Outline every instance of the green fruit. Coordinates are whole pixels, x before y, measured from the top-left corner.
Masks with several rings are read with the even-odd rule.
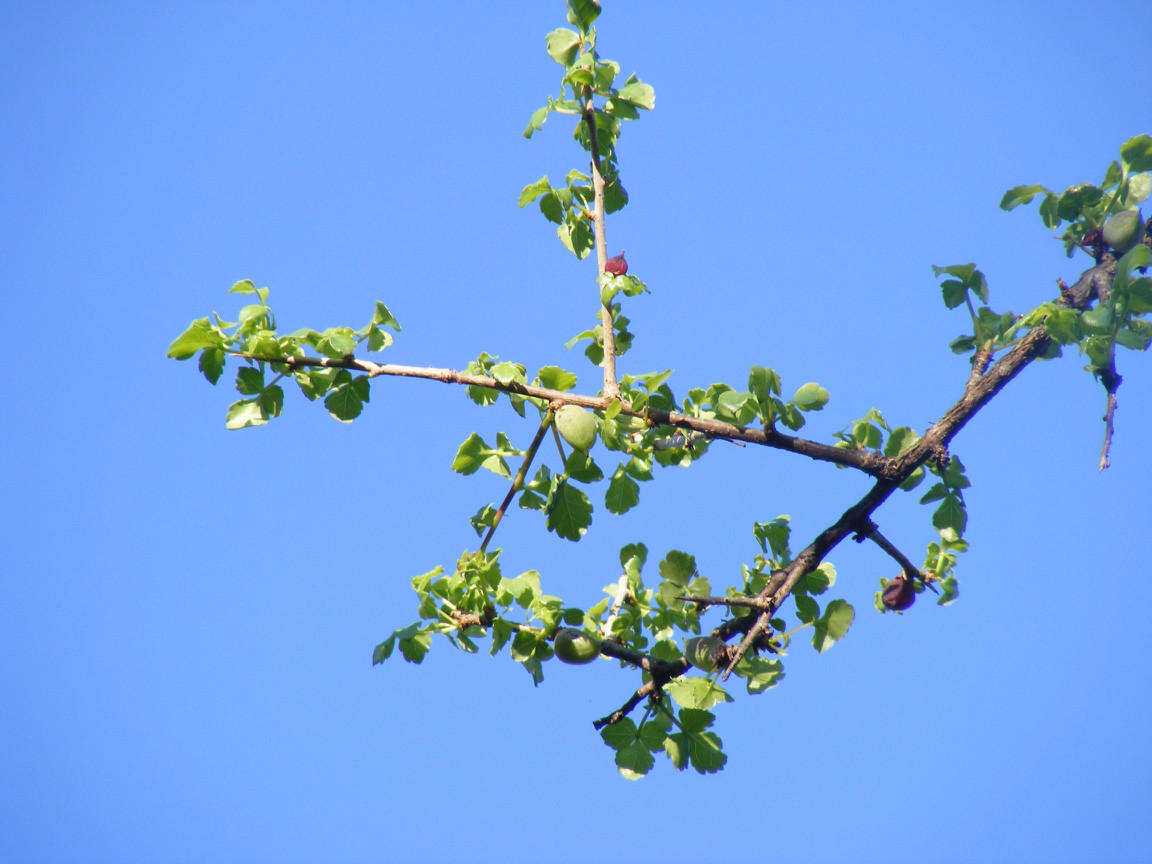
[[[723,641],[713,636],[689,638],[685,643],[685,656],[690,664],[706,672],[714,671],[728,661],[728,645]]]
[[[555,417],[555,424],[557,429],[569,444],[576,449],[586,452],[592,447],[596,437],[597,425],[595,417],[590,411],[575,405],[564,405],[557,410]]]
[[[1114,215],[1104,222],[1103,233],[1105,242],[1118,254],[1123,254],[1133,247],[1143,239],[1144,231],[1144,224],[1139,210],[1128,210]]]
[[[557,657],[563,662],[575,665],[582,665],[592,662],[599,654],[600,645],[599,641],[580,630],[569,628],[563,628],[557,631],[554,641],[554,649]]]

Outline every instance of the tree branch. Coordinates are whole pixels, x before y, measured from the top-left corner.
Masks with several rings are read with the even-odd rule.
[[[773,429],[750,429],[710,418],[699,418],[649,407],[637,411],[627,400],[621,399],[621,414],[645,419],[652,425],[667,425],[698,431],[712,438],[746,442],[803,455],[812,459],[854,468],[875,477],[885,476],[891,469],[891,460],[871,450],[850,450],[780,433]],[[418,367],[394,364],[379,364],[350,355],[340,358],[312,357],[276,357],[231,351],[233,357],[294,367],[341,368],[365,372],[370,378],[382,376],[404,377],[438,381],[442,383],[482,387],[563,404],[572,404],[593,409],[605,410],[615,400],[605,396],[591,396],[517,383],[504,384],[491,377],[435,367]]]
[[[540,425],[527,451],[523,462],[513,481],[509,490],[497,511],[490,527],[478,551],[485,552],[513,497],[523,484],[529,468],[547,430],[552,425],[553,413],[550,408],[541,420]]]
[[[741,658],[769,628],[770,619],[803,576],[816,567],[831,550],[849,534],[868,522],[872,513],[922,464],[946,451],[948,443],[978,411],[1026,366],[1042,354],[1047,346],[1048,338],[1042,326],[1037,326],[1027,333],[1012,350],[993,365],[983,376],[970,378],[963,394],[908,452],[898,458],[892,476],[881,479],[831,526],[826,529],[785,568],[773,577],[758,596],[768,598],[768,605],[758,616],[737,648],[730,652],[730,661],[722,677],[726,681]]]
[[[604,180],[602,175],[593,96],[591,88],[586,86],[583,91],[585,103],[583,117],[588,129],[590,142],[592,183],[594,196],[592,218],[596,252],[598,277],[606,273],[607,254],[605,233]],[[603,394],[610,398],[620,395],[616,376],[614,328],[610,303],[602,303],[600,313],[602,332],[603,362]]]

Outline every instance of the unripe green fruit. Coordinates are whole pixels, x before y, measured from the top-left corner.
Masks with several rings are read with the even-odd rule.
[[[685,656],[690,664],[706,672],[714,671],[728,660],[727,643],[712,636],[689,638],[685,643]]]
[[[1139,210],[1128,210],[1114,215],[1104,222],[1103,235],[1106,244],[1119,254],[1123,254],[1133,247],[1143,239],[1144,231],[1144,224]]]
[[[573,447],[584,452],[589,451],[595,441],[597,426],[595,416],[589,411],[576,405],[564,405],[557,410],[555,417],[555,425],[557,429],[567,442]]]
[[[569,628],[563,628],[557,631],[554,641],[554,649],[557,657],[563,662],[575,665],[582,665],[592,662],[599,654],[600,644],[597,640],[580,630]]]

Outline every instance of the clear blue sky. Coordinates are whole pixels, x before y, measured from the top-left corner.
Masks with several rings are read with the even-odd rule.
[[[621,780],[590,721],[622,703],[638,679],[609,663],[553,668],[536,690],[520,666],[436,645],[424,665],[368,665],[373,644],[415,615],[408,580],[476,543],[466,518],[505,489],[495,476],[457,477],[447,465],[470,430],[528,441],[532,428],[505,408],[478,410],[455,387],[384,380],[362,419],[346,427],[292,393],[282,419],[263,430],[224,431],[229,394],[163,354],[191,318],[237,308],[226,288],[245,276],[267,287],[283,328],[365,322],[380,298],[403,323],[391,360],[459,367],[484,350],[528,365],[565,364],[594,392],[594,370],[561,343],[593,320],[593,265],[567,256],[538,212],[515,207],[523,184],[582,165],[567,124],[554,120],[530,143],[520,136],[529,115],[559,83],[543,35],[564,21],[563,4],[10,3],[0,10],[0,286],[8,355],[3,377],[3,602],[0,606],[0,860],[19,862],[537,861],[658,860],[1137,862],[1152,856],[1148,580],[1152,413],[1150,358],[1125,354],[1113,470],[1096,473],[1104,395],[1073,356],[1029,369],[955,441],[973,482],[961,601],[946,610],[922,601],[903,617],[871,612],[872,591],[894,568],[876,550],[849,544],[831,555],[858,618],[847,638],[823,656],[796,645],[782,686],[717,709],[730,765],[717,777],[675,773],[665,760],[641,783]],[[805,432],[823,439],[871,407],[922,430],[959,395],[966,364],[945,348],[965,322],[943,308],[929,266],[974,261],[987,273],[996,307],[1023,310],[1054,295],[1055,279],[1079,273],[1029,209],[1003,214],[996,204],[1010,185],[1097,180],[1123,140],[1148,130],[1152,99],[1135,38],[1147,21],[1146,3],[674,4],[606,1],[600,50],[657,87],[657,110],[626,129],[619,156],[633,204],[609,223],[608,235],[654,292],[628,306],[638,338],[622,372],[675,368],[674,389],[745,380],[750,363],[775,366],[788,389],[816,379],[833,395]],[[536,517],[515,511],[497,535],[507,575],[537,566],[549,590],[589,604],[616,575],[618,546],[630,540],[691,551],[716,586],[754,555],[751,522],[791,514],[799,548],[866,488],[861,478],[781,453],[719,446],[691,471],[666,471],[642,490],[642,507],[622,519],[601,511],[580,545],[544,534]],[[918,558],[932,534],[927,511],[907,495],[878,514],[884,532]]]

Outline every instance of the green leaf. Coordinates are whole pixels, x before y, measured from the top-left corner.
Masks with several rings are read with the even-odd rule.
[[[677,550],[670,550],[663,560],[659,563],[659,573],[662,578],[679,586],[685,586],[697,571],[696,561],[693,555]]]
[[[526,186],[521,191],[518,202],[519,207],[523,207],[541,195],[551,191],[551,188],[548,177],[549,176],[545,175],[533,183]]]
[[[939,500],[945,497],[948,491],[946,484],[937,481],[921,498],[919,503],[924,504]]]
[[[665,737],[664,748],[666,754],[677,770],[682,770],[687,766],[691,746],[688,735],[684,733],[675,733]]]
[[[619,466],[614,473],[609,484],[605,497],[605,504],[608,510],[617,515],[622,514],[638,504],[639,496],[639,485],[626,472],[623,466]]]
[[[226,428],[231,430],[262,425],[268,422],[268,418],[257,399],[247,399],[235,402],[229,407],[226,417]]]
[[[221,376],[225,365],[226,356],[224,350],[219,348],[205,348],[201,353],[198,363],[200,371],[209,382],[215,385]]]
[[[796,392],[791,401],[798,408],[803,411],[812,411],[821,410],[827,403],[830,397],[828,391],[815,382],[810,382],[801,386]]]
[[[377,665],[388,659],[391,655],[394,649],[396,638],[394,634],[386,640],[375,647],[372,658],[372,665]]]
[[[628,561],[633,558],[637,559],[638,564],[638,568],[643,567],[647,560],[648,552],[647,546],[641,542],[627,544],[620,549],[619,556],[620,563],[622,567],[627,567]]]
[[[567,371],[557,366],[545,366],[540,369],[537,374],[542,386],[549,389],[564,391],[572,390],[578,380],[576,374]]]
[[[227,343],[225,335],[212,325],[208,318],[201,318],[193,321],[186,330],[169,345],[167,352],[169,358],[180,360],[188,359],[201,349],[214,348],[223,348]]]
[[[719,703],[732,701],[731,697],[721,688],[706,678],[700,677],[685,677],[681,676],[666,684],[664,689],[678,704],[684,708],[707,710]]]
[[[781,389],[781,381],[779,375],[771,368],[755,365],[750,368],[748,383],[748,389],[763,403],[767,403],[771,395],[780,395]]]
[[[601,729],[600,734],[605,743],[613,749],[618,750],[629,745],[637,739],[638,731],[634,722],[631,718],[625,717],[620,720]]]
[[[461,445],[451,464],[452,470],[464,474],[471,474],[483,467],[503,477],[512,476],[504,457],[515,455],[516,452],[502,432],[498,434],[499,449],[494,449],[488,446],[478,434],[472,433]]]
[[[764,692],[779,683],[784,676],[783,663],[779,660],[770,660],[751,652],[744,657],[733,671],[746,678],[746,688],[748,693],[753,695]]]
[[[801,622],[806,624],[815,621],[820,613],[819,604],[813,599],[805,594],[798,593],[794,593],[793,598],[796,608],[797,617]]]
[[[547,34],[546,41],[547,54],[556,62],[562,66],[567,67],[571,65],[577,56],[582,41],[579,34],[565,28],[559,28]]]
[[[549,531],[553,531],[565,539],[578,541],[587,530],[592,520],[592,507],[585,493],[564,480],[560,482],[551,497],[546,510],[546,526]]]
[[[265,415],[270,418],[279,416],[282,412],[284,397],[283,389],[278,385],[274,384],[269,386],[259,395],[258,400]]]
[[[603,474],[601,470],[587,453],[574,449],[569,454],[565,463],[566,472],[571,478],[580,482],[590,483],[597,482],[603,479]]]
[[[494,523],[497,509],[490,503],[480,508],[474,516],[469,519],[470,523],[476,532],[478,536],[482,536]]]
[[[341,422],[350,423],[362,413],[364,401],[361,390],[352,383],[348,383],[340,386],[325,397],[324,403],[331,416]]]
[[[829,601],[822,616],[815,622],[812,644],[821,654],[826,651],[847,633],[854,619],[854,609],[847,601],[840,599]]]
[[[542,128],[553,106],[549,104],[537,109],[533,112],[523,133],[523,137],[527,138],[531,138],[534,132]],[[524,206],[523,201],[520,206]]]
[[[1144,134],[1130,139],[1121,146],[1120,153],[1125,164],[1130,172],[1139,172],[1152,170],[1152,135]]]
[[[600,3],[596,0],[568,0],[567,4],[568,8],[567,18],[569,22],[580,29],[582,33],[587,33],[590,27],[599,15],[601,11]]]
[[[613,98],[647,110],[652,110],[654,106],[655,95],[654,88],[637,80],[625,84]]]
[[[494,365],[488,373],[499,383],[506,386],[516,383],[521,384],[526,384],[525,371],[525,367],[521,364],[508,361],[504,361]]]
[[[634,780],[640,779],[650,771],[654,762],[654,758],[645,745],[641,741],[636,741],[616,751],[615,761],[619,772],[625,779]]]
[[[701,774],[714,773],[722,769],[728,758],[722,751],[722,741],[715,733],[705,732],[698,735],[691,736],[691,743],[690,760],[693,767]]]
[[[237,370],[236,384],[236,388],[239,393],[246,395],[253,395],[262,391],[264,387],[264,376],[262,370],[251,366],[242,366]]]
[[[375,309],[372,317],[371,324],[377,326],[387,326],[398,332],[402,329],[400,325],[384,303],[376,301]]]
[[[238,281],[231,286],[228,293],[241,294],[256,294],[257,290],[252,280],[246,279]]]
[[[938,529],[953,528],[958,535],[962,535],[965,529],[967,517],[966,512],[960,500],[952,494],[948,494],[934,513],[932,519],[933,526]]]
[[[407,662],[417,664],[421,663],[431,647],[431,637],[429,633],[418,631],[406,638],[400,638],[398,643],[401,652]]]
[[[1002,210],[1009,211],[1020,205],[1028,203],[1038,194],[1049,191],[1044,186],[1037,184],[1012,187],[1005,193],[999,205]]]
[[[962,304],[967,296],[967,289],[963,283],[957,280],[945,280],[941,285],[943,299],[947,308],[951,309],[957,307]]]

